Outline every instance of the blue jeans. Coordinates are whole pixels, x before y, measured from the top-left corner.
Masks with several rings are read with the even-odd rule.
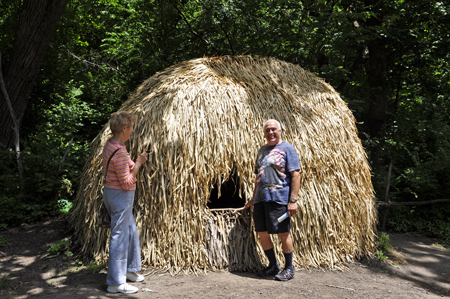
[[[138,233],[134,217],[132,211],[135,191],[130,191],[104,188],[103,195],[105,205],[111,216],[111,231],[108,262],[107,285],[119,285],[126,282],[126,273],[129,272],[141,271],[141,265],[140,246]]]

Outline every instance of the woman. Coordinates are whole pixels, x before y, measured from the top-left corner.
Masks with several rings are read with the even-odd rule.
[[[134,217],[132,211],[136,186],[136,176],[141,165],[147,161],[147,153],[140,154],[135,164],[131,159],[126,149],[125,144],[133,131],[133,127],[136,120],[134,116],[127,112],[118,112],[111,115],[110,126],[113,135],[106,143],[103,149],[102,155],[103,159],[103,172],[105,176],[104,193],[104,202],[107,209],[111,216],[111,233],[109,251],[107,282],[107,291],[111,293],[116,293],[118,292],[127,294],[137,292],[138,288],[126,283],[127,279],[134,282],[144,281],[144,277],[134,272],[141,270],[141,262],[139,238]],[[107,170],[107,163],[111,156],[112,156]]]

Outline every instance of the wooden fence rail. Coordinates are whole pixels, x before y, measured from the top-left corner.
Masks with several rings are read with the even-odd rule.
[[[387,181],[385,197],[385,201],[376,201],[376,204],[383,207],[383,216],[382,220],[381,231],[385,231],[385,226],[386,224],[388,211],[390,206],[409,205],[415,206],[416,205],[423,205],[437,203],[445,202],[449,202],[450,200],[450,199],[440,199],[425,201],[421,201],[399,202],[391,202],[389,199],[389,190],[391,177],[392,167],[392,161],[389,166]]]
[[[381,201],[376,201],[376,204],[379,206],[388,206],[386,207],[397,205],[423,205],[437,203],[446,202],[450,201],[450,199],[435,199],[437,200],[421,201],[417,201],[403,202],[399,202]]]

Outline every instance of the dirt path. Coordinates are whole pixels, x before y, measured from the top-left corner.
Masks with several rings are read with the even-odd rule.
[[[48,259],[47,249],[68,237],[63,220],[54,219],[45,222],[0,232],[0,298],[125,298],[314,298],[450,298],[450,250],[439,246],[435,240],[407,234],[391,234],[391,242],[398,251],[390,260],[396,260],[396,265],[377,262],[353,263],[349,271],[341,271],[297,270],[295,279],[288,282],[280,282],[269,279],[262,279],[251,273],[212,272],[206,275],[181,275],[174,277],[167,274],[148,275],[145,283],[135,283],[142,291],[131,295],[107,294],[105,281],[106,277],[104,270],[99,273],[85,266],[77,267],[74,259],[64,259],[64,254]]]

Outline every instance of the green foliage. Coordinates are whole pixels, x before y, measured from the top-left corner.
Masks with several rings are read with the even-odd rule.
[[[435,243],[434,243],[431,245],[439,248],[445,249],[445,246],[442,245],[437,242]]]
[[[82,95],[81,87],[75,87],[70,84],[66,86],[65,95],[49,95],[54,98],[54,103],[49,106],[42,105],[31,105],[24,126],[22,144],[21,154],[24,171],[26,191],[23,197],[19,192],[20,185],[16,161],[16,154],[10,149],[0,148],[0,154],[3,158],[0,162],[0,185],[3,191],[0,197],[0,223],[13,226],[21,223],[37,221],[46,217],[66,213],[71,207],[75,189],[86,157],[89,149],[87,140],[81,136],[86,128],[84,122],[88,119],[95,118],[98,113],[89,107],[91,106],[80,99]]]
[[[388,234],[384,233],[382,233],[377,237],[378,248],[380,248],[380,251],[385,251],[383,252],[391,253],[392,251],[392,246],[390,242],[390,238]]]
[[[20,183],[16,165],[15,154],[12,150],[0,149],[0,155],[5,158],[0,160],[0,186],[2,186],[2,194],[0,194],[0,224],[13,226],[25,222],[32,222],[37,221],[49,216],[55,216],[70,209],[73,192],[69,179],[76,179],[73,175],[79,171],[71,172],[67,169],[63,169],[62,173],[58,173],[59,161],[43,150],[35,153],[35,145],[32,146],[24,148],[22,152],[22,161],[24,166],[25,180],[25,195],[21,196],[19,188]],[[61,180],[62,177],[68,177],[65,179]]]
[[[68,249],[68,248],[70,244],[68,241],[61,241],[58,243],[53,245],[47,250],[50,254],[54,255],[58,253],[63,252]],[[72,253],[71,257],[73,255]]]
[[[69,3],[47,52],[21,127],[21,144],[26,184],[25,197],[19,197],[15,153],[0,147],[0,186],[3,192],[0,196],[0,225],[16,225],[24,221],[29,222],[69,211],[89,148],[89,143],[107,122],[111,113],[117,110],[139,84],[158,71],[182,61],[203,56],[249,54],[275,57],[296,64],[322,77],[336,89],[354,113],[362,141],[373,170],[373,183],[378,200],[384,200],[389,162],[393,162],[393,167],[389,197],[391,201],[409,201],[448,198],[450,191],[450,59],[448,50],[450,43],[450,4],[434,0],[400,1],[324,0],[310,1],[263,1],[245,0],[159,1],[153,0],[113,1],[74,0]],[[391,207],[387,227],[399,231],[414,231],[449,240],[449,203],[415,207]],[[19,15],[20,1],[0,1],[0,49],[8,62]],[[66,149],[68,155],[61,164]]]
[[[95,263],[91,263],[87,266],[87,270],[93,273],[97,273],[101,271],[104,267],[104,265]]]
[[[59,207],[59,211],[62,213],[66,213],[70,210],[73,205],[73,203],[68,201],[69,200],[63,199],[59,199],[61,200],[58,200]]]
[[[382,250],[378,250],[376,251],[377,257],[377,258],[383,261],[387,259],[388,259],[388,257],[384,255],[383,251]]]
[[[1,13],[0,24],[0,51],[2,54],[4,60],[7,61],[11,58],[9,54],[12,49],[15,32],[17,28],[18,22],[18,18],[20,3],[19,1],[0,1],[0,9]]]
[[[383,254],[386,252],[387,253],[391,253],[392,251],[392,246],[390,242],[390,238],[388,234],[384,233],[381,233],[377,238],[377,248],[378,248],[376,252],[377,258],[383,261],[387,259],[389,258]]]
[[[4,247],[8,245],[10,242],[7,236],[1,235],[0,236],[0,247]]]
[[[390,208],[388,219],[388,224],[391,229],[401,232],[416,232],[423,235],[432,237],[439,238],[443,244],[450,245],[450,204],[433,204],[426,207],[422,206],[396,206]]]
[[[10,282],[10,278],[6,275],[0,278],[0,290],[8,290],[9,288]]]

